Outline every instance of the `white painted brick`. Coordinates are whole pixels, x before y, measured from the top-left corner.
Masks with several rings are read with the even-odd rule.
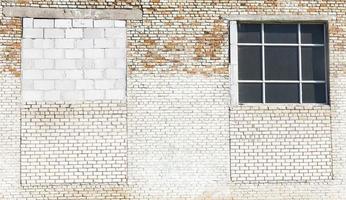
[[[72,20],[70,19],[55,19],[55,27],[58,28],[71,28],[72,26]]]
[[[85,54],[85,58],[91,58],[89,59],[100,58],[104,58],[105,54],[104,49],[85,49],[84,56]]]
[[[105,59],[106,49],[109,56],[114,49],[121,48],[125,50],[124,41],[121,45],[117,40],[121,41],[118,36],[114,36],[115,39],[111,38],[104,38],[105,27],[112,28],[115,24],[115,20],[82,20],[78,22],[68,19],[56,19],[53,24],[44,20],[33,22],[41,30],[45,30],[43,35],[46,39],[38,38],[23,38],[22,66],[24,78],[26,70],[33,70],[40,69],[41,76],[32,77],[22,80],[28,80],[24,89],[32,91],[44,91],[42,99],[47,101],[72,100],[81,100],[85,99],[89,100],[102,99],[106,99],[106,95],[105,90],[116,90],[121,87],[125,91],[124,85],[126,84],[125,77],[116,74],[118,59],[125,60],[121,63],[126,63],[126,58],[113,58]],[[77,91],[78,95],[73,95],[72,91]],[[37,50],[42,51],[40,56],[37,54]],[[84,95],[87,91],[92,91],[88,95]],[[81,27],[72,29],[73,25]],[[89,95],[94,92],[99,95]],[[90,38],[83,38],[84,34]],[[25,53],[28,49],[31,53]],[[118,81],[125,82],[117,84]],[[98,28],[91,28],[95,25]]]
[[[54,20],[52,19],[35,19],[34,22],[34,28],[53,28],[54,26]]]
[[[72,29],[66,29],[66,38],[83,38],[83,29],[79,29],[76,28]]]
[[[74,45],[75,41],[76,40],[70,39],[55,39],[55,48],[74,48],[75,44]]]
[[[97,48],[114,48],[115,46],[115,41],[112,39],[95,39],[94,42],[94,47]]]
[[[22,89],[25,90],[34,90],[34,81],[32,80],[21,80],[22,84]]]
[[[79,48],[91,48],[95,47],[93,45],[94,42],[93,39],[82,39],[80,40],[76,40],[76,47]]]
[[[23,18],[23,28],[33,28],[33,18]]]
[[[71,91],[75,89],[75,81],[71,80],[55,80],[55,86],[56,90],[71,90]]]
[[[67,80],[68,79],[83,79],[83,71],[81,70],[66,70],[65,72]]]
[[[111,58],[126,59],[126,53],[125,49],[105,49],[105,54],[106,58]]]
[[[60,80],[65,78],[65,74],[64,71],[60,70],[44,70],[44,79],[52,80],[50,79],[56,80]]]
[[[66,50],[65,53],[65,57],[69,59],[72,58],[77,58],[75,59],[79,58],[83,58],[83,50],[81,49],[74,49],[70,50]]]
[[[31,39],[22,39],[22,48],[25,49],[29,49],[33,48],[33,40]]]
[[[98,89],[110,89],[114,88],[115,81],[113,80],[95,80],[95,88]]]
[[[125,97],[125,90],[123,89],[119,90],[106,90],[105,93],[106,96],[104,97],[107,99],[124,99]]]
[[[52,39],[59,38],[63,38],[65,37],[65,33],[64,29],[44,29],[44,37],[47,38],[54,38]]]
[[[73,19],[73,27],[93,27],[93,20],[89,19]]]
[[[96,59],[95,62],[95,68],[114,68],[116,66],[115,63],[115,59]]]
[[[77,91],[73,90],[75,91],[62,91],[61,94],[63,100],[68,101],[79,100],[83,100],[83,91]]]
[[[125,91],[126,89],[126,77],[122,78],[120,78],[116,79],[115,87],[113,88],[117,89],[121,89]]]
[[[86,90],[90,89],[94,89],[94,81],[92,80],[77,80],[76,83],[76,89],[86,89]]]
[[[106,31],[102,28],[88,28],[84,29],[84,37],[87,38],[104,38],[104,31]]]
[[[60,49],[45,49],[44,52],[44,58],[53,59],[64,58],[64,50]]]
[[[54,40],[50,39],[34,39],[33,42],[33,47],[36,48],[53,48],[54,46]]]
[[[119,20],[115,20],[114,23],[114,27],[125,28],[126,26],[126,21]]]
[[[61,99],[61,92],[59,91],[44,91],[44,100],[51,101],[57,101]]]
[[[126,36],[126,29],[124,28],[106,28],[105,31],[105,37],[108,38],[124,38],[125,40]]]
[[[121,48],[126,49],[127,45],[127,43],[125,39],[121,38],[116,38],[115,43],[116,48]]]
[[[24,59],[30,59],[28,58],[35,59],[42,58],[43,56],[43,51],[40,49],[25,49],[24,51],[23,49],[22,55]]]
[[[50,59],[40,59],[32,61],[34,62],[34,67],[37,69],[50,69],[54,68],[54,60]]]
[[[26,59],[22,58],[21,64],[21,68],[24,69],[33,69],[35,65],[34,66],[34,61],[31,59]]]
[[[125,70],[111,69],[106,69],[105,74],[105,78],[108,79],[122,79],[126,77],[126,72]]]
[[[94,67],[94,61],[91,59],[79,59],[77,60],[76,61],[76,69],[93,69]]]
[[[43,99],[43,92],[41,91],[35,91],[25,90],[27,91],[23,91],[22,96],[23,100],[28,101],[39,101]]]
[[[103,28],[110,27],[114,27],[114,21],[112,20],[94,20],[94,27],[97,28]]]
[[[72,59],[60,59],[55,61],[55,65],[56,69],[75,69],[76,67],[76,61]]]
[[[37,29],[25,28],[23,31],[23,38],[33,38],[37,39],[39,38],[43,38],[43,29]]]
[[[100,79],[104,78],[104,70],[86,70],[84,71],[85,77],[85,79]]]
[[[41,70],[27,70],[23,71],[23,79],[42,79],[43,75]]]
[[[50,80],[35,80],[34,83],[34,89],[37,90],[50,90],[54,89],[54,81]]]
[[[102,90],[89,90],[85,91],[85,99],[87,100],[91,100],[104,99],[104,91]]]
[[[116,59],[115,62],[116,69],[126,70],[126,65],[127,67],[126,63],[126,59]]]

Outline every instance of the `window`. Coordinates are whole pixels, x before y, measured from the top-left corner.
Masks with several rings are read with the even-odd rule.
[[[327,103],[326,58],[326,47],[325,24],[294,24],[238,23],[233,26],[236,30],[231,31],[237,35],[237,40],[231,46],[231,51],[238,51],[235,53],[231,53],[231,58],[237,58],[237,72],[236,82],[238,93],[238,103]]]

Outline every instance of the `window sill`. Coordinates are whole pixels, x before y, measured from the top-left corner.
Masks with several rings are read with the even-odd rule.
[[[259,109],[272,110],[301,110],[308,109],[315,110],[313,109],[326,110],[330,110],[331,106],[328,104],[309,103],[305,104],[291,103],[273,103],[269,104],[253,103],[245,103],[243,104],[232,105],[231,104],[230,109],[239,108]]]

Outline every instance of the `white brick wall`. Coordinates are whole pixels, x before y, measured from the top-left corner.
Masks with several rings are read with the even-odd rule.
[[[332,178],[332,145],[330,116],[331,114],[329,106],[289,105],[276,105],[248,106],[239,106],[231,107],[230,112],[230,152],[231,174],[231,181],[238,183],[267,183],[290,182],[301,182],[321,180],[327,180]]]
[[[121,99],[125,98],[126,61],[126,39],[125,24],[114,20],[66,19],[37,19],[25,18],[24,21],[22,54],[23,84],[23,101],[43,101],[62,100],[66,101],[83,100],[110,99]],[[25,81],[27,80],[33,80],[35,84]],[[109,91],[123,91],[121,92],[112,92],[111,96]],[[109,68],[113,70],[110,74]],[[122,63],[121,65],[115,63]]]
[[[41,103],[25,104],[22,108],[22,115],[21,170],[21,179],[23,185],[72,183],[126,183],[127,179],[127,143],[126,120],[126,103],[122,101],[93,101],[80,104],[48,103]],[[40,95],[37,99],[54,100],[59,99],[61,91],[56,91],[50,90],[44,93],[34,94],[40,91],[33,91],[32,96]],[[91,99],[100,99],[104,98],[104,92],[101,90],[87,90],[84,95]],[[78,99],[82,95],[77,92],[70,90],[62,94],[69,99]],[[39,86],[44,90],[51,89],[51,83],[44,80],[38,82]]]

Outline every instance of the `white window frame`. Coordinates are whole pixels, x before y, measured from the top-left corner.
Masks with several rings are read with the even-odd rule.
[[[303,83],[325,83],[325,90],[326,102],[322,104],[329,104],[329,88],[328,79],[329,75],[328,70],[328,45],[327,24],[325,21],[321,22],[299,21],[281,21],[281,23],[298,24],[298,44],[268,43],[264,43],[264,24],[277,24],[277,22],[255,21],[250,21],[254,23],[261,24],[261,43],[238,43],[238,23],[247,22],[245,21],[229,21],[229,29],[230,63],[231,91],[231,105],[239,105],[239,92],[238,83],[262,83],[262,103],[251,103],[254,104],[273,104],[271,103],[266,103],[266,96],[265,83],[299,83],[299,104],[313,104],[311,103],[303,103],[303,99],[302,90]],[[299,80],[265,80],[265,46],[294,46],[298,47]],[[262,80],[238,80],[238,46],[262,46]],[[301,48],[306,46],[311,47],[324,47],[325,63],[325,80],[318,81],[316,80],[302,80],[302,65]],[[301,24],[312,24],[314,23],[319,24],[323,24],[324,28],[324,44],[301,44]],[[296,104],[294,103],[285,103],[288,104]],[[248,102],[243,104],[249,104]]]

